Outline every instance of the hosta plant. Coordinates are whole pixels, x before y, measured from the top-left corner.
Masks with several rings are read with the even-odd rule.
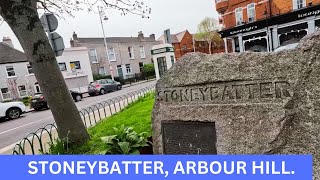
[[[116,128],[116,127],[113,128],[114,132],[114,135],[110,136],[103,137],[101,138],[106,144],[106,155],[109,154],[109,155],[116,154],[122,154],[126,155],[133,154],[140,154],[139,150],[144,147],[149,146],[148,141],[146,135],[148,133],[142,132],[144,133],[138,133],[134,131],[132,127],[125,127],[123,124],[120,128]]]

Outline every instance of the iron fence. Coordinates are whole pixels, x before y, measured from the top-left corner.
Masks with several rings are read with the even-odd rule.
[[[148,93],[152,93],[155,89],[154,85],[148,87],[116,97],[98,103],[94,105],[89,106],[80,110],[79,112],[85,126],[89,128],[95,125],[102,120],[121,111],[126,107],[133,102],[135,102],[141,98],[145,97]],[[24,155],[29,154],[33,155],[38,154],[41,152],[46,152],[51,144],[58,138],[57,127],[55,123],[49,124],[42,128],[40,128],[36,131],[29,134],[18,143],[14,147],[12,153],[14,155]]]

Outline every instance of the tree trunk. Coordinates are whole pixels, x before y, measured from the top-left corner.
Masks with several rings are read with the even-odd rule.
[[[34,73],[43,93],[45,96],[48,102],[58,128],[58,134],[61,139],[68,138],[70,143],[80,144],[86,142],[89,138],[89,136],[82,120],[68,89],[60,70],[54,53],[52,49],[42,26],[37,12],[35,0],[0,0],[0,14],[9,25],[15,34],[24,50],[25,54],[33,69]]]
[[[209,45],[209,54],[212,54],[212,48],[211,50],[212,46],[212,42],[210,41],[208,41]]]

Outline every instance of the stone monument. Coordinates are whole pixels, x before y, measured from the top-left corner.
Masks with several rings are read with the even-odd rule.
[[[314,176],[316,180],[320,180],[320,31],[303,38],[296,49],[273,53],[256,53],[252,52],[210,55],[194,53],[185,56],[172,67],[158,82],[156,86],[156,100],[153,112],[153,145],[155,154],[312,154],[314,158]]]

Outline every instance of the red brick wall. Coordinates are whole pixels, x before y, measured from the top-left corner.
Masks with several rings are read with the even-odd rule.
[[[181,52],[180,45],[179,43],[174,43],[172,44],[174,48],[175,53],[174,51],[175,55],[175,58],[178,59],[182,56]]]
[[[269,1],[261,0],[229,0],[229,4],[228,8],[225,12],[224,14],[226,14],[222,17],[223,21],[224,26],[225,24],[225,29],[228,29],[233,27],[236,26],[235,12],[234,12],[236,8],[241,7],[243,7],[243,20],[248,23],[247,10],[246,6],[251,3],[255,2],[256,3],[255,7],[256,13],[256,20],[260,20],[263,19],[268,18],[270,13],[269,10],[270,10],[269,5]],[[292,2],[292,0],[272,0],[271,8],[272,10],[272,14],[275,15],[284,14],[292,11],[293,7]],[[316,5],[320,4],[320,0],[306,0],[306,5],[309,6],[309,3],[312,2],[312,5]],[[266,10],[267,12],[267,16],[264,15]],[[260,2],[262,4],[256,4]]]
[[[292,11],[293,7],[292,1],[290,0],[284,2],[283,0],[273,0],[272,6],[273,8],[273,12],[272,10],[273,15],[275,15],[284,14]],[[320,4],[320,0],[306,0],[306,5],[309,6],[309,3],[312,2],[312,5],[316,5]]]
[[[184,55],[191,52],[194,52],[193,42],[192,35],[188,32],[186,32],[184,37],[183,38],[180,43],[174,43],[172,44],[174,48],[175,52],[175,58],[178,60]],[[197,41],[196,40],[195,47],[196,52],[200,52],[209,54],[209,47],[207,42],[203,42]],[[210,49],[212,49],[212,53],[218,53],[225,52],[224,46],[224,42],[222,40],[221,42],[218,46],[214,46]],[[184,46],[185,44],[187,48],[185,49],[184,50]]]

